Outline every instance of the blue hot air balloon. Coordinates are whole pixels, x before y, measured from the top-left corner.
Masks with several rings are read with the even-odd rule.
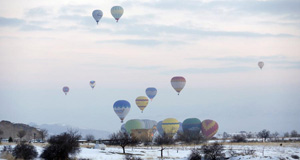
[[[130,110],[131,106],[129,102],[125,100],[119,100],[115,102],[113,106],[113,108],[118,117],[121,119],[121,123],[123,123],[123,121]]]
[[[149,100],[150,98],[152,102],[152,99],[156,96],[157,92],[157,89],[153,87],[150,87],[146,89],[146,94],[149,98]]]
[[[163,136],[164,135],[164,131],[162,127],[162,121],[159,121],[157,124],[157,130],[159,134],[159,135]]]
[[[63,86],[63,91],[65,94],[66,96],[69,91],[69,87],[65,86],[64,88]]]

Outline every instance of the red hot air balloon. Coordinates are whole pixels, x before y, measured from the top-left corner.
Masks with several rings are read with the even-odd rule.
[[[216,121],[212,120],[208,120],[210,119],[202,121],[202,134],[206,137],[204,138],[209,139],[211,138],[217,133],[218,129],[218,123]]]

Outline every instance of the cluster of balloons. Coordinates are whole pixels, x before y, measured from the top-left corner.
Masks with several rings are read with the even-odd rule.
[[[68,86],[64,86],[63,89],[62,89],[65,94],[66,96],[69,91],[70,90]],[[93,80],[91,80],[89,84],[90,84],[91,88],[94,89],[94,88],[96,84],[97,83]]]
[[[167,135],[172,137],[177,133],[181,132],[185,133],[189,133],[190,136],[197,135],[201,134],[202,133],[205,138],[208,139],[212,138],[217,132],[218,130],[218,124],[216,121],[208,119],[201,122],[198,118],[189,118],[185,119],[181,124],[177,119],[173,118],[168,118],[164,120],[157,123],[157,122],[153,120],[143,119],[135,119],[129,120],[124,124],[121,127],[121,131],[130,134],[132,133],[132,130],[139,129],[152,129],[153,131],[152,137],[156,131],[160,135],[162,135],[167,134]]]
[[[198,118],[191,118],[185,119],[181,124],[177,119],[173,118],[168,118],[164,120],[159,122],[158,121],[157,129],[159,134],[161,135],[166,134],[170,136],[174,136],[177,132],[182,132],[187,133],[187,132],[191,135],[189,136],[197,135],[201,132],[206,139],[210,139],[211,138],[217,133],[218,129],[218,124],[216,121],[208,119],[201,122]],[[181,128],[182,126],[182,130]]]
[[[124,9],[120,6],[113,6],[111,9],[111,13],[114,18],[115,18],[115,19],[117,23],[123,14],[124,12]],[[94,18],[97,23],[97,25],[103,16],[103,12],[100,10],[94,10],[92,13],[93,18]]]

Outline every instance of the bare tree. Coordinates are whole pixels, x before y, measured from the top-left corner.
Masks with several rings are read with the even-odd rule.
[[[258,133],[258,137],[263,139],[263,141],[267,141],[265,140],[270,137],[270,131],[269,131],[265,129],[263,130]]]
[[[277,131],[273,133],[272,132],[271,137],[274,138],[275,141],[279,140],[278,139],[279,133]]]
[[[22,139],[26,134],[26,131],[24,130],[20,130],[17,134],[17,135],[20,139],[21,141]]]
[[[114,133],[110,135],[110,139],[109,139],[113,145],[117,145],[121,146],[123,150],[123,154],[125,154],[125,147],[128,145],[134,145],[138,143],[139,142],[136,138],[131,136],[128,134],[124,132],[119,131],[119,132]]]
[[[223,138],[224,140],[230,137],[230,136],[227,132],[223,132]]]
[[[88,143],[95,140],[95,137],[91,134],[87,134],[89,135],[86,135],[85,139],[86,139]]]
[[[290,136],[293,137],[298,137],[298,134],[296,130],[295,130],[291,131],[291,132]]]
[[[155,144],[161,146],[161,151],[160,149],[161,153],[161,158],[163,158],[163,150],[165,149],[165,145],[167,145],[174,144],[174,140],[173,140],[172,136],[170,136],[164,133],[163,135],[160,135],[155,138],[154,141]]]
[[[48,135],[48,130],[44,129],[41,129],[40,132],[40,134],[41,136],[43,142],[44,140]]]
[[[290,137],[290,136],[289,132],[285,132],[287,133],[284,133],[284,137]]]

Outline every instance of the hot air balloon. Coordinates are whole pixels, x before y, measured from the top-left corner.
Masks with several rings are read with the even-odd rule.
[[[136,98],[136,104],[140,109],[143,114],[143,111],[148,104],[148,98],[144,96],[140,96]]]
[[[264,65],[264,62],[260,61],[259,63],[258,61],[258,65],[260,69],[262,69]]]
[[[127,131],[125,127],[125,124],[122,124],[121,127],[121,132],[126,133],[127,133]]]
[[[125,100],[119,100],[115,102],[113,106],[113,108],[115,112],[121,120],[121,123],[123,123],[123,121],[126,116],[130,110],[131,107],[129,102]]]
[[[217,133],[218,129],[218,125],[216,121],[212,120],[207,119],[209,120],[204,120],[202,123],[202,133],[206,139],[210,139],[211,138]]]
[[[146,94],[149,98],[152,102],[152,99],[156,96],[157,92],[157,89],[153,87],[150,87],[146,89]]]
[[[94,18],[97,23],[98,25],[98,23],[102,17],[103,16],[103,12],[100,10],[94,10],[92,13],[93,18]]]
[[[145,127],[145,126],[144,122],[138,119],[134,119],[130,120],[125,123],[125,127],[128,134],[130,135],[132,131],[132,130],[137,129],[144,129]]]
[[[96,82],[92,80],[91,82],[90,80],[90,85],[93,90],[96,84]]]
[[[121,17],[122,16],[124,11],[122,7],[120,6],[115,6],[111,8],[111,13],[112,15],[116,20],[117,23],[118,21]]]
[[[174,89],[178,92],[178,96],[180,92],[184,87],[186,83],[186,81],[184,77],[178,76],[176,76],[171,79],[171,84]]]
[[[66,96],[69,91],[69,87],[65,86],[66,87],[62,87],[64,88],[62,89]]]
[[[202,125],[200,120],[197,118],[187,118],[189,119],[185,119],[182,124],[183,130],[183,132],[192,135],[190,136],[195,136],[199,134],[201,130],[201,125]]]
[[[164,131],[164,133],[168,135],[169,136],[173,137],[178,130],[180,126],[179,121],[174,118],[169,118],[165,119],[162,123],[162,127]]]
[[[141,121],[143,121],[145,125],[145,129],[151,129],[158,124],[157,123],[157,122],[153,120],[145,119],[141,119]]]
[[[156,127],[159,134],[159,135],[163,136],[164,132],[164,131],[162,127],[162,121],[160,121],[158,122]]]

